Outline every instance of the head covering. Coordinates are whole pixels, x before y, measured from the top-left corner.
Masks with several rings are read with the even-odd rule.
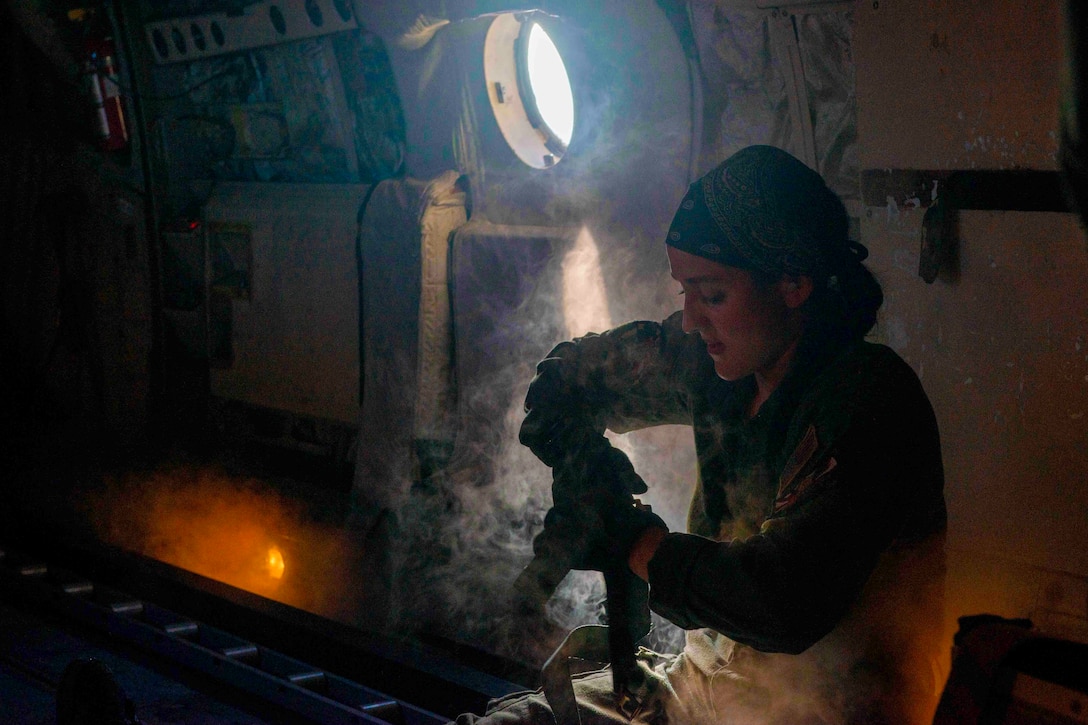
[[[848,219],[842,202],[817,173],[788,153],[772,146],[755,145],[737,152],[690,186],[669,228],[667,244],[683,251],[729,266],[772,274],[804,275],[822,279],[834,275],[848,265],[857,264],[867,256],[867,250],[861,245],[848,239]]]

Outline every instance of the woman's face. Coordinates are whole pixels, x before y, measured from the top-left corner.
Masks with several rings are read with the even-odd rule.
[[[750,272],[718,263],[671,247],[667,248],[672,277],[681,284],[683,299],[683,328],[685,332],[699,334],[704,341],[719,377],[732,381],[754,374],[764,377],[781,368],[784,356],[794,348],[802,329],[802,318],[797,309],[809,294],[798,286],[798,281],[785,277],[771,285],[759,284]],[[800,278],[803,286],[808,283],[807,278]]]

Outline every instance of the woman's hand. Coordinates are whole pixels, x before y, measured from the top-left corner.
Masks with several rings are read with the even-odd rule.
[[[648,582],[648,566],[662,540],[668,533],[668,529],[655,526],[650,526],[642,531],[636,539],[628,554],[628,565],[632,572],[643,580]]]

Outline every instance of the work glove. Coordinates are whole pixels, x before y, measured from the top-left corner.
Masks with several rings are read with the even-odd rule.
[[[668,529],[662,519],[632,497],[633,492],[646,492],[647,486],[634,470],[627,456],[610,445],[604,436],[587,439],[575,454],[566,458],[555,471],[552,488],[553,506],[546,515],[544,529],[534,540],[534,554],[553,560],[568,559],[572,568],[602,571],[626,566],[627,556],[635,541],[646,528],[653,526]]]
[[[592,412],[573,381],[576,376],[576,364],[564,357],[564,352],[573,355],[573,343],[566,342],[559,345],[544,359],[538,363],[535,375],[528,388],[524,405],[526,415],[519,433],[519,441],[529,448],[543,462],[551,468],[572,454],[594,435],[599,435],[604,428],[595,429]]]
[[[570,555],[571,568],[582,570],[607,571],[626,571],[629,553],[640,535],[649,527],[668,528],[663,520],[649,508],[628,497],[628,502],[598,500],[596,505],[584,506],[553,506],[546,515],[543,529],[533,541],[534,555],[548,557],[558,549]]]
[[[562,343],[537,365],[537,372],[529,386],[525,402],[526,415],[519,432],[519,440],[547,465],[554,468],[560,463],[582,467],[599,465],[612,470],[612,478],[623,482],[626,491],[633,495],[644,493],[648,490],[643,480],[635,473],[627,456],[611,446],[602,435],[604,426],[597,422],[583,392],[570,382],[575,376],[571,361],[561,354],[570,343]],[[588,473],[574,476],[561,473],[555,479],[569,479],[588,478]]]
[[[638,475],[626,454],[612,445],[603,435],[580,429],[579,433],[568,435],[564,440],[569,443],[553,467],[552,500],[553,506],[565,507],[569,504],[577,504],[580,509],[586,506],[608,508],[613,505],[631,501],[633,496],[648,492],[648,488],[644,480]]]

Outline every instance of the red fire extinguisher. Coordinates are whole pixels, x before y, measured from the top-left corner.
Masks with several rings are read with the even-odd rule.
[[[128,142],[128,133],[117,74],[114,42],[110,36],[91,32],[84,36],[83,48],[84,56],[83,61],[86,81],[94,108],[96,131],[100,147],[105,150],[116,151],[125,148]]]

